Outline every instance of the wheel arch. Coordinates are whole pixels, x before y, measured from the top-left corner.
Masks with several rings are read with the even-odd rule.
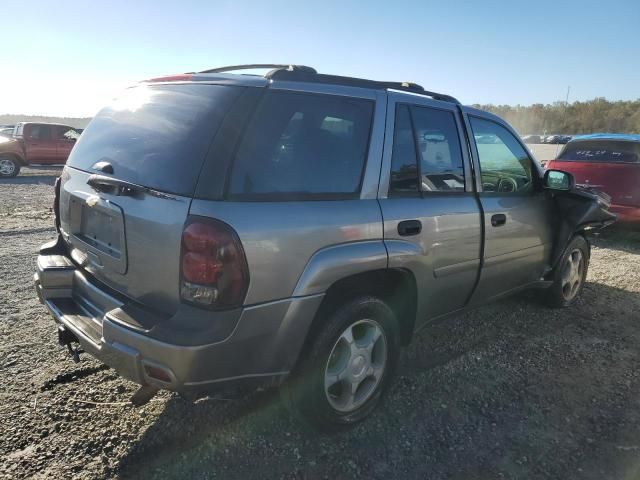
[[[335,281],[327,290],[310,326],[305,342],[306,346],[322,327],[323,320],[340,306],[355,298],[368,295],[378,298],[386,303],[391,308],[399,322],[401,343],[405,345],[411,342],[415,326],[417,307],[417,286],[415,278],[411,271],[399,268],[382,268],[354,274],[347,276]]]
[[[0,158],[4,157],[8,157],[12,158],[18,162],[21,167],[26,166],[27,164],[24,158],[20,155],[14,152],[0,152]]]

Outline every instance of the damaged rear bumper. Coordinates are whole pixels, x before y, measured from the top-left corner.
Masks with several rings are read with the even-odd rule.
[[[34,276],[35,287],[41,301],[47,308],[60,328],[66,330],[76,337],[83,350],[116,370],[120,375],[141,385],[177,391],[202,390],[232,386],[278,384],[285,378],[296,361],[309,325],[321,300],[321,295],[286,299],[241,309],[232,321],[223,318],[219,312],[179,311],[173,316],[195,314],[207,315],[210,322],[224,321],[228,326],[215,334],[219,337],[198,343],[198,339],[203,337],[202,332],[176,332],[177,342],[166,341],[167,334],[161,331],[162,321],[147,329],[142,326],[149,323],[132,317],[143,310],[138,306],[128,309],[127,300],[113,295],[95,283],[65,255],[57,250],[53,243],[43,247],[37,261],[37,270]],[[147,310],[144,315],[154,315]]]

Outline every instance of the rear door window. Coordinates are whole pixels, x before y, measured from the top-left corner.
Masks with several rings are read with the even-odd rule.
[[[465,184],[463,159],[455,116],[452,112],[429,107],[401,105],[397,105],[394,132],[394,140],[391,167],[390,195],[398,195],[417,194],[420,190],[424,192],[465,192]]]
[[[30,129],[29,138],[36,140],[48,140],[52,138],[52,129],[50,125],[31,125]]]
[[[92,166],[98,162],[108,162],[113,166],[114,176],[120,179],[162,191],[184,195],[192,195],[206,153],[220,123],[238,95],[243,91],[243,87],[201,84],[166,84],[162,85],[142,85],[127,90],[109,106],[99,112],[80,136],[67,162],[68,166],[94,173]]]
[[[419,191],[417,156],[409,109],[407,105],[397,105],[396,112],[394,130],[394,139],[392,155],[391,176],[389,194],[394,196],[407,195],[417,195]]]
[[[595,162],[610,163],[640,163],[640,142],[620,141],[578,141],[567,144],[557,159],[563,161]]]
[[[448,111],[431,108],[412,106],[415,133],[419,150],[420,164],[420,169],[422,177],[421,187],[424,192],[434,191],[464,191],[464,169],[459,137],[454,114]]]
[[[368,146],[373,113],[373,102],[367,100],[316,94],[272,91],[267,93],[257,109],[239,145],[233,167],[228,189],[228,197],[238,199],[299,199],[346,198],[358,195]]]
[[[76,129],[70,127],[58,126],[56,129],[56,139],[61,140],[77,140],[80,135]]]

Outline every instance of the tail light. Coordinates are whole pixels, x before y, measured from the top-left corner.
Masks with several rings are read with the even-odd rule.
[[[180,286],[180,293],[183,301],[212,309],[226,309],[242,306],[249,284],[248,269],[245,254],[237,234],[229,225],[217,220],[196,216],[189,216],[183,231],[180,264],[181,271]]]

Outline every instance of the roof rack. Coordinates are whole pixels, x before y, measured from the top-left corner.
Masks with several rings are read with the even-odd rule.
[[[410,92],[427,96],[437,100],[458,104],[461,104],[456,98],[448,95],[426,90],[422,86],[415,83],[405,82],[380,81],[350,77],[325,74],[319,74],[314,68],[302,65],[286,64],[250,64],[246,65],[239,65],[215,68],[202,71],[197,73],[219,73],[252,69],[272,69],[263,76],[268,79],[272,79],[341,85],[375,89],[391,89]]]
[[[245,64],[243,65],[239,65],[220,67],[210,69],[198,72],[199,73],[221,73],[233,71],[255,69],[273,69],[265,76],[267,76],[275,70],[281,70],[293,72],[294,71],[304,71],[310,73],[317,74],[317,71],[311,67],[302,65],[286,64]]]

